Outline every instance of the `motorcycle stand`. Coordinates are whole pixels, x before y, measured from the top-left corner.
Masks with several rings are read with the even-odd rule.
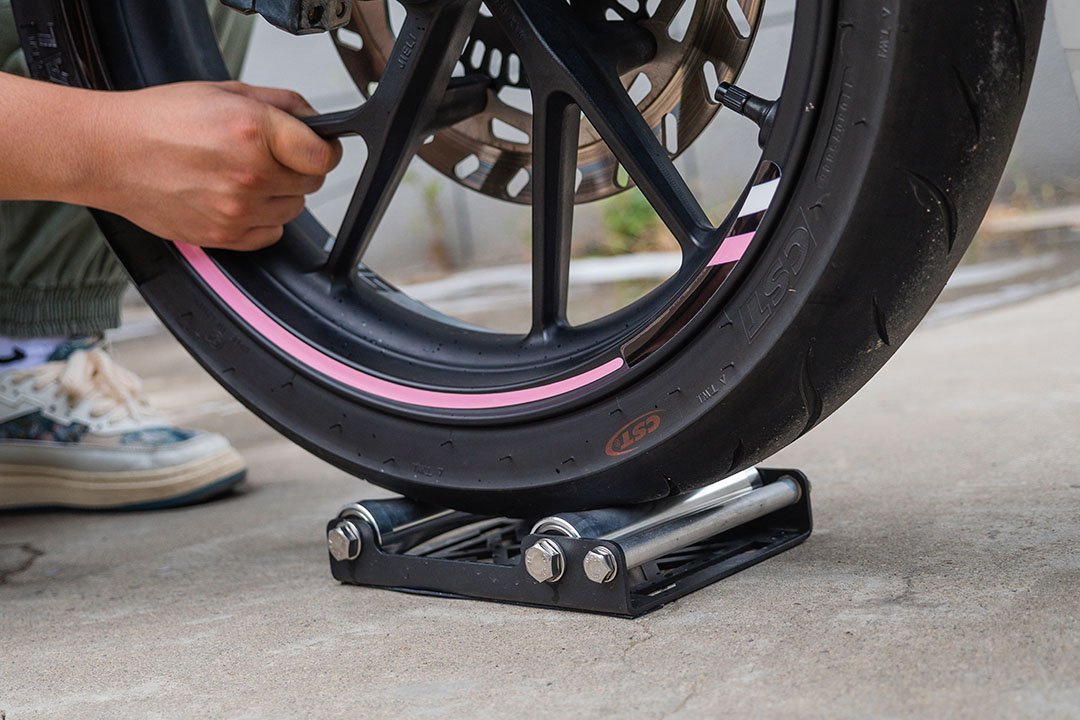
[[[643,505],[554,515],[535,522],[507,518],[485,517],[416,503],[408,499],[370,500],[348,504],[327,526],[332,576],[343,583],[451,598],[463,598],[589,612],[633,619],[802,543],[811,534],[810,484],[800,471],[752,468],[680,497]]]

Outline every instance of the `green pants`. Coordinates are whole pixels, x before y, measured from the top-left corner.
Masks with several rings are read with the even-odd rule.
[[[126,274],[107,246],[88,211],[83,208],[45,202],[0,202],[0,337],[41,337],[96,334],[119,324],[121,298],[127,284]],[[215,0],[208,0],[229,69],[237,76],[245,54],[252,25],[246,17],[227,9]],[[0,71],[27,75],[27,69],[20,48],[9,0],[0,0]]]

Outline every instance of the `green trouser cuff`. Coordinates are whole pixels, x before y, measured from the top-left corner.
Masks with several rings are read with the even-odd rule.
[[[119,326],[121,302],[127,283],[123,282],[69,287],[43,288],[11,287],[0,286],[0,336],[15,337],[44,337],[93,335]]]

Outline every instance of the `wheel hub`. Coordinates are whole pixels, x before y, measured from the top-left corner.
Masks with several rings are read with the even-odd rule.
[[[647,63],[627,69],[620,78],[645,119],[672,157],[678,156],[699,136],[721,107],[713,98],[716,83],[734,80],[744,64],[762,14],[763,0],[586,0],[573,5],[586,21],[632,26],[649,34],[655,49]],[[483,13],[477,20],[460,60],[457,74],[485,75],[491,82],[485,111],[433,135],[418,153],[429,165],[453,180],[489,196],[508,201],[530,204],[532,197],[532,117],[528,78],[515,48],[494,18]],[[356,36],[338,31],[332,33],[338,52],[361,93],[368,98],[380,80],[395,43],[397,30],[387,0],[354,0],[352,18],[346,29]],[[608,197],[634,184],[587,118],[583,118],[578,139],[577,204]]]

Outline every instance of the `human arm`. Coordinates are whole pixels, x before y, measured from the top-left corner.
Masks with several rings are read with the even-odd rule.
[[[247,250],[268,246],[281,237],[283,225],[301,213],[306,195],[316,191],[341,157],[340,145],[322,140],[294,116],[313,113],[302,97],[288,91],[254,87],[238,83],[183,83],[127,92],[103,92],[59,86],[0,73],[0,173],[0,199],[57,201],[105,210],[122,216],[165,239],[213,247]]]

